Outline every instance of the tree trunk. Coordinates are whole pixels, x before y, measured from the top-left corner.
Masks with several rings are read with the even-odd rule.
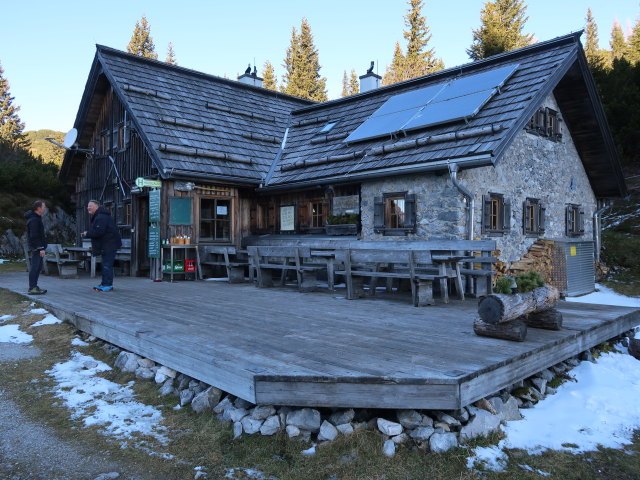
[[[473,325],[474,331],[477,335],[508,340],[521,342],[525,340],[527,333],[527,325],[523,319],[517,319],[512,321],[494,324],[487,323],[476,317]]]
[[[510,321],[529,313],[548,310],[554,308],[559,299],[559,291],[554,287],[546,284],[545,286],[537,288],[530,292],[510,295],[504,294],[492,294],[485,297],[480,300],[478,306],[478,312],[482,320],[487,323],[494,324]]]
[[[554,309],[543,311],[530,313],[525,317],[525,321],[528,327],[552,330],[561,330],[562,326],[563,318],[561,313]]]

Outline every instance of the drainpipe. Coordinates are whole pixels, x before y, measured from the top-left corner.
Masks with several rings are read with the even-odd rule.
[[[450,163],[449,168],[451,180],[454,185],[465,198],[465,202],[467,203],[468,212],[467,227],[469,240],[474,240],[474,220],[475,202],[473,194],[465,187],[461,184],[459,182],[457,178],[458,167],[458,163]]]
[[[610,208],[611,204],[606,204],[600,208],[593,213],[593,230],[595,257],[597,261],[600,261],[601,241],[601,227],[600,223],[601,219],[600,216],[606,209]],[[604,199],[602,203],[605,203]]]

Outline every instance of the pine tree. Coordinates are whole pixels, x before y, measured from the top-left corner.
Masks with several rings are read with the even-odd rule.
[[[360,85],[359,78],[354,68],[353,70],[352,68],[349,81],[349,90],[351,96],[360,92]]]
[[[299,35],[293,27],[290,45],[287,49],[284,62],[285,72],[281,89],[284,93],[321,102],[327,100],[326,85],[326,79],[320,76],[320,68],[318,52],[314,44],[312,32],[307,20],[303,17]]]
[[[405,59],[405,79],[414,78],[428,74],[443,68],[443,64],[442,60],[435,57],[435,50],[432,48],[427,48],[431,37],[430,30],[426,23],[426,19],[422,14],[423,0],[409,0],[409,10],[405,17],[405,25],[408,29],[403,32],[403,36],[407,42],[407,51]]]
[[[494,55],[526,46],[532,42],[533,36],[529,34],[523,34],[522,31],[527,20],[525,0],[495,0],[486,2],[480,16],[481,22],[480,28],[473,31],[473,42],[467,53],[471,59],[476,60],[487,58]]]
[[[25,126],[18,115],[19,107],[12,104],[14,99],[10,94],[9,90],[10,86],[8,81],[4,77],[4,71],[0,63],[0,141],[5,143],[14,149],[19,148],[28,148],[30,144],[26,136],[23,132]]]
[[[177,62],[175,58],[175,53],[173,47],[173,43],[169,41],[167,49],[167,54],[165,62],[173,65],[177,65]]]
[[[628,58],[630,62],[635,65],[640,64],[640,17],[636,22],[634,26],[631,34],[629,38],[628,47]]]
[[[602,68],[604,61],[600,51],[599,45],[598,28],[590,8],[588,8],[587,12],[585,29],[586,33],[585,52],[586,57],[589,64],[592,69],[598,68]]]
[[[401,48],[399,42],[396,42],[394,53],[391,65],[388,65],[386,71],[385,75],[383,77],[383,85],[390,85],[404,80],[405,62],[405,58]]]
[[[350,95],[351,94],[350,92],[347,74],[346,70],[344,70],[342,84],[342,88],[341,97],[346,97]]]
[[[273,65],[269,61],[265,61],[261,75],[263,78],[263,88],[271,90],[277,90],[277,80],[274,69]]]
[[[127,52],[136,55],[141,56],[146,58],[157,59],[157,53],[155,52],[155,48],[152,37],[150,35],[150,27],[145,16],[143,15],[140,22],[136,22],[133,34],[129,43],[127,46]]]
[[[612,28],[611,35],[610,45],[611,47],[612,61],[621,59],[626,56],[627,52],[627,45],[625,37],[623,32],[622,27],[619,22],[615,21]]]

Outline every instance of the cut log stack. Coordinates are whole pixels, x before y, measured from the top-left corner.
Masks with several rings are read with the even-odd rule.
[[[498,338],[515,341],[524,341],[527,334],[527,327],[559,330],[562,325],[562,314],[555,309],[559,299],[559,290],[552,286],[546,285],[530,292],[510,295],[506,294],[491,294],[479,300],[478,307],[478,316],[474,321],[474,330],[477,335]]]
[[[527,253],[519,260],[511,263],[507,263],[499,261],[494,264],[495,280],[505,275],[510,275],[515,276],[533,270],[540,273],[547,283],[552,283],[553,275],[554,241],[538,239],[535,243],[531,245]],[[500,252],[496,251],[493,256],[499,257]]]

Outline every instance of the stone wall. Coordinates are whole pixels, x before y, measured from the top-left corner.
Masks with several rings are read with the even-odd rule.
[[[475,215],[474,238],[481,238],[482,206],[482,196],[491,192],[503,194],[512,207],[511,230],[502,236],[493,237],[497,242],[501,261],[512,262],[520,259],[538,238],[523,235],[522,222],[522,205],[527,197],[540,199],[546,210],[546,231],[542,237],[557,240],[569,240],[565,234],[565,208],[567,203],[580,204],[585,213],[585,233],[574,240],[592,240],[592,215],[596,207],[596,200],[585,171],[566,126],[561,122],[562,140],[555,141],[522,131],[495,166],[480,167],[461,171],[457,179],[475,195]],[[363,184],[361,209],[362,233],[365,239],[386,240],[437,238],[464,238],[466,230],[466,208],[462,195],[453,185],[448,174],[425,173],[391,178]],[[384,193],[406,191],[417,195],[417,233],[402,237],[392,237],[375,234],[373,230],[374,198]],[[554,99],[551,95],[542,105],[560,111]]]

